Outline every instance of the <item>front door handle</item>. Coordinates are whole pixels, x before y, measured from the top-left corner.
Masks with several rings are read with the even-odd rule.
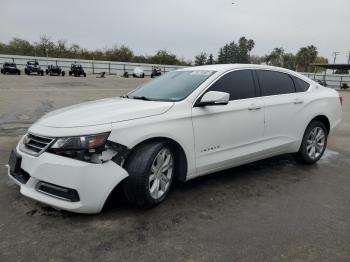
[[[301,104],[305,101],[299,98],[296,98],[293,103],[296,104]]]
[[[248,110],[253,111],[259,110],[263,107],[261,105],[255,104],[251,104],[248,108]]]

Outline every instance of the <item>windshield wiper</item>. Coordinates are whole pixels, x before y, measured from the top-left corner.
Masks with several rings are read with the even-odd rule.
[[[150,99],[144,96],[135,96],[131,97],[131,98],[140,100],[151,101]]]

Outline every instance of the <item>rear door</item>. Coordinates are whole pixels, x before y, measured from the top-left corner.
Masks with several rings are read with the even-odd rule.
[[[256,146],[262,140],[264,125],[264,107],[262,99],[257,97],[257,89],[253,75],[253,71],[249,70],[238,70],[229,72],[222,76],[203,93],[210,91],[218,91],[230,93],[230,102],[226,105],[222,105],[199,107],[193,107],[192,111],[192,115],[195,143],[197,170],[198,174],[203,174],[230,166],[250,158],[250,155],[260,149]]]
[[[266,141],[267,148],[276,153],[289,149],[285,146],[292,145],[298,139],[299,135],[298,131],[301,117],[299,113],[302,110],[304,102],[303,93],[297,93],[294,82],[291,76],[288,74],[280,72],[268,70],[256,70],[256,72],[261,90],[262,99],[263,99],[265,107],[265,119],[264,138]]]

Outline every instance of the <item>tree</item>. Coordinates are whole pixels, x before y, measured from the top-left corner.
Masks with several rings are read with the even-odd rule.
[[[8,53],[11,54],[24,55],[33,54],[33,50],[34,50],[33,46],[28,41],[18,38],[14,37],[9,43],[7,47]]]
[[[313,63],[318,64],[328,64],[328,59],[324,57],[320,56],[317,56]],[[315,66],[310,66],[310,71],[313,72],[318,73],[325,72],[327,69]]]
[[[151,63],[160,64],[175,65],[179,65],[180,63],[181,62],[177,59],[176,55],[174,55],[165,50],[160,50],[153,56],[149,57],[149,62]]]
[[[300,48],[296,56],[297,70],[300,71],[306,72],[310,72],[310,64],[314,62],[316,60],[318,53],[317,49],[315,46],[311,45],[309,46]]]
[[[251,55],[250,58],[250,63],[255,64],[261,64],[265,61],[265,57],[263,57],[256,55]]]
[[[207,65],[210,65],[215,63],[213,56],[213,54],[210,54],[206,62]]]
[[[233,41],[229,43],[224,45],[219,51],[218,59],[218,63],[250,63],[250,59],[249,57],[251,52],[255,45],[254,41],[251,39],[247,40],[244,36],[239,39],[239,40],[237,44]]]
[[[218,62],[219,64],[223,64],[224,63],[224,59],[223,48],[220,48],[218,56]]]
[[[290,53],[287,53],[283,54],[283,63],[282,67],[292,70],[295,70],[296,68],[296,56],[294,54]]]
[[[237,59],[239,63],[249,63],[249,54],[251,50],[249,50],[248,42],[252,42],[254,43],[254,41],[253,40],[249,40],[249,41],[244,37],[242,37],[239,39],[238,50],[238,59]],[[253,43],[253,48],[254,46],[254,44]]]
[[[267,65],[278,66],[276,67],[281,67],[283,66],[283,62],[284,50],[281,46],[280,48],[274,48],[272,52],[268,55],[266,56],[265,61]]]
[[[255,44],[254,40],[250,39],[249,41],[248,39],[247,45],[249,53],[249,57],[250,56],[250,52],[252,51],[255,46]]]
[[[72,44],[69,49],[69,50],[72,54],[74,59],[75,58],[79,58],[78,55],[78,54],[80,50],[80,46],[77,44]]]
[[[170,53],[165,50],[161,50],[152,56],[135,56],[133,52],[129,47],[122,45],[119,47],[115,45],[111,48],[92,50],[85,49],[76,44],[68,45],[66,40],[59,40],[56,42],[51,41],[50,36],[42,35],[39,41],[31,43],[28,41],[18,38],[13,38],[8,44],[0,42],[0,54],[26,55],[33,56],[46,56],[48,51],[49,56],[60,58],[66,58],[96,60],[105,60],[125,62],[148,63],[156,63],[174,65],[191,65],[191,61],[186,61],[182,57],[180,60],[177,56]]]
[[[195,56],[195,65],[197,66],[206,64],[207,60],[207,54],[205,52],[201,52],[199,55]]]
[[[56,46],[56,57],[66,57],[68,51],[67,48],[67,41],[65,40],[58,40]]]
[[[37,56],[45,56],[50,52],[55,50],[55,43],[52,41],[51,41],[50,37],[46,36],[47,35],[43,35],[39,37],[41,38],[40,39],[38,44],[37,42],[36,48],[35,46],[36,50]]]

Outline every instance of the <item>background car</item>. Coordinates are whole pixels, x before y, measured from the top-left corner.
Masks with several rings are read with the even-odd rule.
[[[86,73],[85,73],[83,68],[82,65],[78,64],[71,64],[71,67],[69,72],[69,76],[73,76],[78,77],[82,76],[86,77]]]
[[[151,74],[151,78],[153,78],[157,76],[161,76],[162,75],[161,68],[159,67],[154,67]]]
[[[135,67],[133,71],[133,77],[136,78],[144,78],[145,76],[145,74],[143,68],[139,67]]]
[[[49,65],[47,69],[46,70],[46,75],[55,76],[61,76],[59,75],[65,76],[65,71],[63,71],[60,67],[56,65],[57,66],[53,65]]]
[[[41,68],[38,62],[39,61],[34,60],[32,61],[28,61],[26,65],[24,70],[25,72],[25,74],[29,75],[34,73],[35,74],[41,75],[42,76],[44,75],[44,71]]]
[[[17,68],[16,63],[11,63],[5,62],[7,63],[4,63],[2,68],[1,69],[1,73],[4,74],[13,74],[20,75],[21,71]]]

